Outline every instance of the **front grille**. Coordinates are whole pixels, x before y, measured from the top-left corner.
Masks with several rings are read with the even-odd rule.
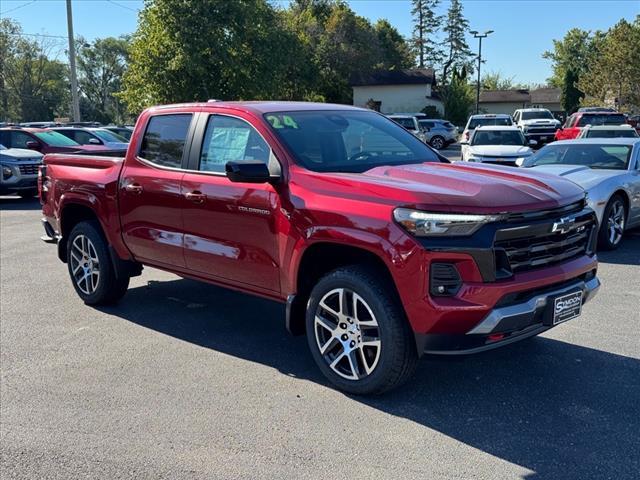
[[[533,211],[526,212],[510,213],[507,218],[507,222],[517,222],[538,220],[547,219],[557,219],[563,216],[580,212],[586,207],[586,199],[582,199],[578,201],[565,206],[542,210]]]
[[[498,165],[515,166],[517,165],[515,160],[512,160],[508,158],[507,158],[503,160],[483,160],[483,162],[482,163]]]
[[[37,164],[34,164],[30,165],[19,165],[19,169],[21,174],[24,175],[37,175],[39,165]]]
[[[531,127],[527,129],[526,133],[529,134],[555,134],[557,128],[553,127]]]
[[[553,232],[555,222],[541,222],[534,224],[500,230],[496,233],[494,247],[497,260],[506,255],[508,266],[512,273],[525,271],[557,264],[588,253],[591,249],[591,239],[595,225],[595,219],[592,213],[572,217],[573,223],[563,231],[561,226],[557,231]],[[496,265],[497,269],[508,267],[502,264]],[[559,221],[560,217],[555,218]]]

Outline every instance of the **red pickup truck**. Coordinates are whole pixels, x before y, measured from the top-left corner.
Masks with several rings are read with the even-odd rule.
[[[348,106],[289,102],[212,102],[155,107],[141,113],[125,158],[53,154],[45,157],[39,181],[46,240],[58,244],[58,256],[66,264],[77,294],[89,305],[115,302],[125,294],[130,278],[149,266],[286,303],[286,327],[293,333],[306,334],[313,358],[327,378],[340,389],[359,394],[384,392],[410,377],[422,353],[463,354],[486,350],[530,337],[577,316],[599,288],[595,250],[597,223],[580,187],[560,177],[502,167],[450,163],[404,129],[378,113]]]

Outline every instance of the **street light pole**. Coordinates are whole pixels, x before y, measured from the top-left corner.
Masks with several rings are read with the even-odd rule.
[[[480,91],[481,73],[482,51],[482,39],[487,37],[495,31],[489,30],[481,34],[477,31],[471,31],[470,33],[474,35],[475,38],[478,38],[479,42],[478,55],[478,69],[477,76],[476,99],[476,114],[479,114],[479,101]]]
[[[80,115],[77,80],[76,73],[76,57],[73,28],[72,9],[71,0],[66,0],[68,34],[69,52],[70,74],[71,86],[72,106],[73,122],[80,122]]]

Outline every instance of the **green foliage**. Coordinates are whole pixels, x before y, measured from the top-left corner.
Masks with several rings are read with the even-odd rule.
[[[345,2],[336,0],[296,0],[286,8],[277,9],[265,0],[241,0],[230,2],[207,0],[177,2],[173,0],[146,0],[130,50],[129,68],[124,77],[124,89],[120,96],[127,104],[130,111],[137,112],[151,104],[212,99],[290,99],[351,103],[352,92],[349,81],[354,73],[367,72],[377,68],[391,69],[413,66],[412,54],[402,36],[387,21],[381,20],[374,26],[366,19],[355,14]]]
[[[577,74],[572,68],[566,69],[561,88],[561,100],[562,108],[569,114],[573,113],[578,109],[581,100],[584,96],[584,93],[576,87],[576,83],[579,79]]]
[[[126,120],[125,109],[120,99],[113,94],[121,90],[122,79],[127,65],[129,40],[123,37],[119,38],[108,37],[103,39],[98,39],[92,44],[85,43],[81,38],[78,42],[77,67],[80,91],[82,95],[80,99],[81,117],[85,120],[98,121],[104,123],[122,123]]]
[[[52,120],[56,116],[67,114],[69,102],[67,77],[68,71],[64,64],[47,58],[53,46],[44,41],[28,40],[21,36],[22,31],[18,24],[8,19],[1,19],[0,24],[0,85],[2,93],[0,100],[0,119],[12,121]]]
[[[461,125],[465,123],[468,117],[471,112],[475,102],[475,97],[473,88],[468,83],[463,72],[459,72],[455,70],[452,73],[450,82],[445,86],[441,86],[441,94],[443,98],[445,114],[445,118],[455,125]]]
[[[419,67],[423,69],[425,65],[433,66],[441,62],[443,57],[444,53],[440,45],[435,39],[435,35],[441,25],[443,20],[442,16],[436,14],[436,9],[441,0],[412,0],[412,12],[414,27],[411,39],[411,45],[415,53],[419,59]]]
[[[585,93],[583,104],[587,105],[607,103],[616,105],[620,110],[627,111],[640,110],[640,14],[633,23],[623,19],[607,31],[605,35],[596,36],[593,45],[594,54],[588,59],[587,70],[580,78],[578,82],[578,88]]]
[[[481,81],[481,88],[488,90],[506,90],[511,89],[520,88],[519,84],[514,83],[514,77],[505,77],[499,70],[494,72],[490,72],[483,75]]]
[[[420,111],[425,114],[431,119],[437,119],[442,118],[442,116],[438,109],[435,106],[431,105],[427,105]]]
[[[374,26],[375,31],[380,49],[380,59],[374,68],[383,69],[396,69],[411,68],[415,66],[414,56],[409,46],[397,29],[384,19],[379,19]]]
[[[445,34],[444,44],[447,51],[442,70],[441,81],[447,84],[452,71],[464,69],[470,74],[473,70],[473,55],[466,41],[465,35],[469,30],[469,24],[463,13],[462,4],[460,0],[451,0],[443,30]]]

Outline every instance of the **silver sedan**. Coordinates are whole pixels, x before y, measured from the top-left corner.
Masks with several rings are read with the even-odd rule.
[[[562,176],[571,180],[583,187],[587,193],[589,206],[596,212],[600,227],[598,243],[601,249],[615,249],[619,244],[625,230],[640,225],[640,138],[635,138],[585,139],[560,141],[547,145],[525,162],[523,166]]]

